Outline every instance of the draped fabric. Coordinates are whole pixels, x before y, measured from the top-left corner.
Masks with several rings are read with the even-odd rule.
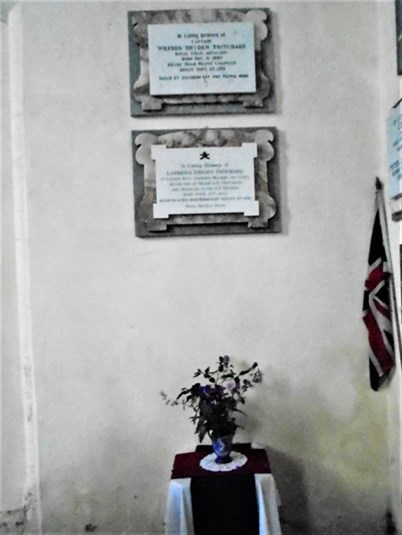
[[[250,444],[235,444],[233,449],[246,455],[248,459],[245,465],[231,472],[219,472],[219,474],[202,469],[199,464],[200,460],[213,450],[208,446],[198,446],[195,452],[176,455],[171,479],[191,478],[190,486],[192,503],[194,530],[195,535],[259,535],[259,515],[254,474],[270,473],[269,461],[264,449],[252,449]]]
[[[204,470],[199,464],[201,459],[212,452],[211,446],[206,446],[198,445],[195,452],[179,454],[175,456],[174,464],[172,472],[172,479],[178,478],[195,477],[203,476],[206,477],[213,477],[215,473]],[[245,474],[266,473],[271,472],[267,455],[265,449],[252,449],[249,442],[244,444],[234,444],[233,449],[246,455],[248,459],[246,464],[236,470],[236,475]],[[223,472],[219,474],[225,477],[229,477],[234,472]]]

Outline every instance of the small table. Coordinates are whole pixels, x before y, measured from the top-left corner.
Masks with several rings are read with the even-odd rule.
[[[195,452],[175,455],[172,477],[169,486],[166,520],[166,535],[230,535],[281,535],[278,508],[280,501],[274,478],[270,470],[269,461],[265,450],[261,448],[252,448],[250,444],[235,444],[233,449],[247,456],[245,465],[229,472],[214,472],[202,469],[199,462],[213,450],[207,446],[198,446]]]

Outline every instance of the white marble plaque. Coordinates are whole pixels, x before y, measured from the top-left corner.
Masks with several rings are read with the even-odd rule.
[[[150,90],[150,95],[180,95],[214,93],[252,93],[256,90],[254,34],[254,25],[250,22],[236,22],[220,23],[153,24],[148,25]]]
[[[388,161],[389,195],[391,199],[402,195],[402,104],[399,104],[396,108],[392,108],[387,121],[388,153]]]
[[[161,219],[167,218],[171,215],[241,213],[247,216],[259,216],[259,203],[255,199],[255,181],[254,160],[257,156],[257,143],[244,143],[239,147],[214,147],[168,148],[164,145],[152,145],[151,156],[155,161],[156,177],[156,202],[153,207],[154,219]]]

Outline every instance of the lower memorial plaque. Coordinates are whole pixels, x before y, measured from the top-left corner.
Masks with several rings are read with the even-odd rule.
[[[167,218],[171,215],[190,214],[243,213],[250,216],[258,216],[259,212],[258,203],[255,199],[254,174],[254,159],[257,155],[257,148],[255,143],[248,143],[238,147],[216,147],[167,149],[165,145],[155,145],[151,147],[151,155],[156,167],[156,192],[157,200],[153,209],[154,218]]]
[[[133,132],[134,182],[136,235],[140,237],[185,235],[196,234],[280,232],[279,197],[279,184],[276,147],[276,129],[260,129],[215,129],[141,132]]]

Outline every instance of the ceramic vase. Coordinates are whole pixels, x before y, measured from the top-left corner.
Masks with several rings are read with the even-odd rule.
[[[232,460],[230,455],[232,450],[233,434],[221,437],[214,437],[212,440],[212,445],[213,451],[216,456],[215,462],[219,464],[223,464],[228,463]]]

